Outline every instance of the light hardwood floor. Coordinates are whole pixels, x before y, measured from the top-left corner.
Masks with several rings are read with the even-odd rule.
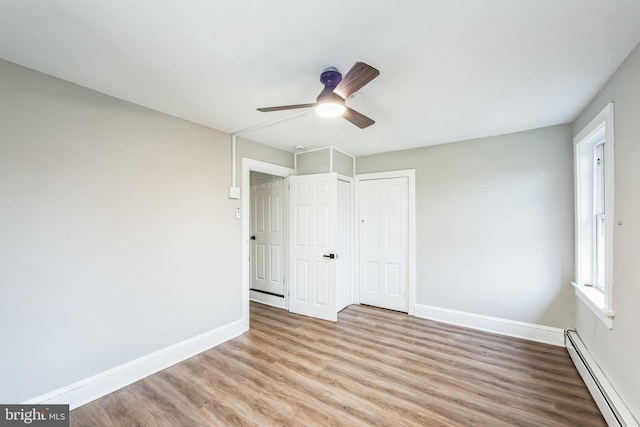
[[[286,311],[251,303],[251,328],[248,333],[75,410],[70,415],[71,426],[340,426],[600,426],[606,425],[564,348],[486,333],[408,316],[401,313],[365,306],[351,306],[341,312],[337,324],[291,314]]]

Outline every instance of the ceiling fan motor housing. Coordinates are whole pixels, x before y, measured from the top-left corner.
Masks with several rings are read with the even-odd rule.
[[[332,92],[342,80],[342,74],[334,67],[327,67],[322,73],[320,77],[320,81],[325,87],[322,94],[327,94]]]

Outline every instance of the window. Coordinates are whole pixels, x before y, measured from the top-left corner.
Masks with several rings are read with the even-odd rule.
[[[594,148],[594,209],[593,215],[594,223],[594,244],[595,252],[593,280],[593,284],[599,291],[604,293],[605,289],[605,212],[605,169],[604,160],[605,150],[604,152],[605,142],[603,138]]]
[[[613,221],[613,104],[608,104],[574,139],[575,176],[576,192],[576,279],[574,283],[576,294],[609,328],[613,327],[612,291]]]

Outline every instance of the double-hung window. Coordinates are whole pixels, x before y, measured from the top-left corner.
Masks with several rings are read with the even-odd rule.
[[[596,315],[607,327],[612,328],[614,314],[612,306],[613,284],[613,187],[613,104],[608,104],[574,139],[576,210],[576,279],[574,283],[576,294]]]

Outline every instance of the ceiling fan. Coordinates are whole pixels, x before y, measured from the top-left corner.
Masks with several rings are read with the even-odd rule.
[[[344,77],[335,67],[329,67],[324,70],[319,78],[324,87],[317,99],[315,103],[299,104],[273,107],[259,108],[257,110],[262,112],[266,112],[295,109],[315,107],[318,114],[328,117],[334,117],[341,116],[347,120],[360,128],[365,128],[375,123],[375,121],[350,108],[345,105],[345,100],[363,87],[380,74],[378,70],[363,62],[356,62],[354,65]]]

